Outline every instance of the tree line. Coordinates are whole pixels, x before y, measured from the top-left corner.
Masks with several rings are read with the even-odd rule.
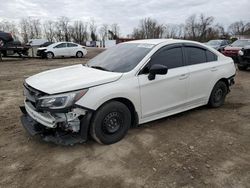
[[[56,21],[47,20],[42,22],[40,19],[29,17],[27,18],[22,18],[19,23],[10,22],[6,20],[0,22],[0,30],[7,32],[11,32],[15,36],[21,37],[22,41],[26,43],[31,39],[46,38],[49,42],[62,41],[73,41],[81,44],[89,40],[94,41],[99,40],[112,39],[116,39],[119,37],[120,29],[119,25],[116,22],[110,25],[106,24],[102,24],[99,28],[94,19],[92,19],[88,22],[84,22],[80,20],[78,20],[71,22],[68,17],[59,17]]]
[[[10,32],[14,35],[20,37],[24,43],[27,43],[29,39],[44,38],[51,42],[58,41],[73,41],[81,44],[88,40],[92,41],[110,39],[116,39],[120,37],[120,27],[118,23],[97,25],[94,19],[92,19],[86,22],[80,20],[72,21],[67,17],[60,17],[54,21],[48,20],[43,22],[39,19],[30,17],[26,18],[23,18],[17,23],[5,20],[0,22],[0,30]],[[215,22],[215,18],[211,16],[205,16],[204,14],[196,15],[195,14],[190,16],[181,24],[163,24],[152,18],[145,18],[139,21],[138,26],[134,28],[132,33],[128,37],[136,39],[163,38],[173,38],[188,39],[203,42],[217,38],[223,38],[228,39],[232,36],[241,35],[250,35],[250,22],[238,21],[230,24],[228,28],[226,28],[222,25]]]
[[[232,36],[243,35],[250,35],[250,22],[244,23],[243,21],[239,21],[231,23],[227,29],[220,24],[215,22],[215,18],[211,16],[207,16],[207,17],[203,14],[198,15],[194,14],[187,18],[183,24],[160,24],[157,20],[150,18],[145,18],[140,21],[138,27],[134,28],[132,35],[135,39],[163,38],[174,38],[194,40],[196,41],[205,42],[212,39],[217,39],[219,38],[228,39]]]

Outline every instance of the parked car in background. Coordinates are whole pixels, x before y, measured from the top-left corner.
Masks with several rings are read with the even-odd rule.
[[[46,47],[54,43],[52,42],[46,42],[42,44],[38,47]]]
[[[240,50],[246,46],[249,46],[250,44],[250,39],[240,39],[238,40],[237,40],[231,44],[224,48],[224,50],[222,52],[224,55],[229,57],[233,58],[234,62],[237,63],[238,63],[238,54],[239,50]]]
[[[3,56],[3,57],[16,55],[16,54],[20,56],[21,57],[28,56],[30,46],[22,45],[22,44],[18,39],[18,38],[10,33],[6,32],[0,31],[0,47],[1,53]]]
[[[28,45],[32,46],[33,48],[34,46],[37,47],[49,41],[46,39],[30,39],[27,44]]]
[[[4,46],[6,43],[14,41],[14,39],[11,33],[7,33],[7,32],[0,31],[0,47]]]
[[[39,56],[45,58],[51,59],[55,57],[76,57],[80,58],[84,57],[87,53],[86,47],[72,42],[56,42],[58,43],[54,43],[46,47],[41,47],[37,49],[37,56]]]
[[[207,45],[219,51],[219,52],[223,51],[224,48],[228,45],[229,45],[229,41],[227,40],[211,40],[207,42],[206,45]]]
[[[249,66],[250,68],[250,45],[248,46],[246,46],[239,51],[238,54],[239,61],[238,62],[238,66],[239,70],[246,70]]]
[[[223,55],[214,49],[197,42],[183,40],[165,39],[153,39],[151,40],[137,40],[119,44],[106,50],[92,59],[85,65],[81,64],[43,72],[26,79],[24,85],[25,100],[24,105],[21,109],[23,113],[21,122],[31,135],[41,135],[44,140],[62,144],[72,144],[86,141],[89,135],[98,142],[104,144],[111,144],[117,142],[123,138],[131,126],[148,122],[207,104],[212,107],[219,107],[223,105],[230,86],[234,83],[235,67],[232,59]]]

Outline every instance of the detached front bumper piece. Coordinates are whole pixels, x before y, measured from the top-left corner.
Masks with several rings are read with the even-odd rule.
[[[88,139],[89,125],[92,114],[93,113],[89,112],[81,119],[80,127],[80,131],[78,132],[73,132],[67,131],[59,127],[52,128],[52,127],[42,125],[41,123],[43,123],[51,119],[50,116],[47,120],[47,118],[43,119],[44,117],[40,115],[41,117],[44,121],[40,123],[38,121],[41,119],[34,119],[38,114],[33,115],[30,111],[26,112],[31,109],[25,105],[25,107],[21,105],[20,110],[21,110],[23,114],[21,117],[21,122],[23,126],[31,136],[40,136],[44,141],[51,142],[61,145],[73,145],[77,143],[83,143],[87,141]],[[33,109],[31,111],[34,113]]]

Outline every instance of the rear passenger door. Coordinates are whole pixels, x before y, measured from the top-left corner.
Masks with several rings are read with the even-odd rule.
[[[67,43],[68,51],[69,56],[76,56],[77,51],[78,49],[78,45],[73,43]]]
[[[218,66],[217,55],[207,49],[202,47],[202,46],[190,44],[185,44],[184,47],[185,58],[187,67],[189,72],[188,95],[188,102],[190,106],[196,106],[207,103],[211,90],[213,84],[214,84],[217,77]]]

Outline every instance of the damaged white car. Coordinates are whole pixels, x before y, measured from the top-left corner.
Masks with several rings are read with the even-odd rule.
[[[218,107],[223,105],[225,98],[229,91],[229,87],[234,83],[235,67],[232,59],[225,56],[213,49],[200,43],[182,40],[164,39],[154,39],[150,40],[140,40],[123,43],[108,49],[91,60],[85,65],[77,65],[46,71],[25,79],[24,88],[25,99],[24,106],[20,107],[23,113],[21,119],[23,125],[31,135],[40,135],[44,140],[67,145],[85,142],[90,136],[98,142],[104,144],[111,144],[117,142],[123,138],[131,126],[141,124],[207,104],[213,107]]]

